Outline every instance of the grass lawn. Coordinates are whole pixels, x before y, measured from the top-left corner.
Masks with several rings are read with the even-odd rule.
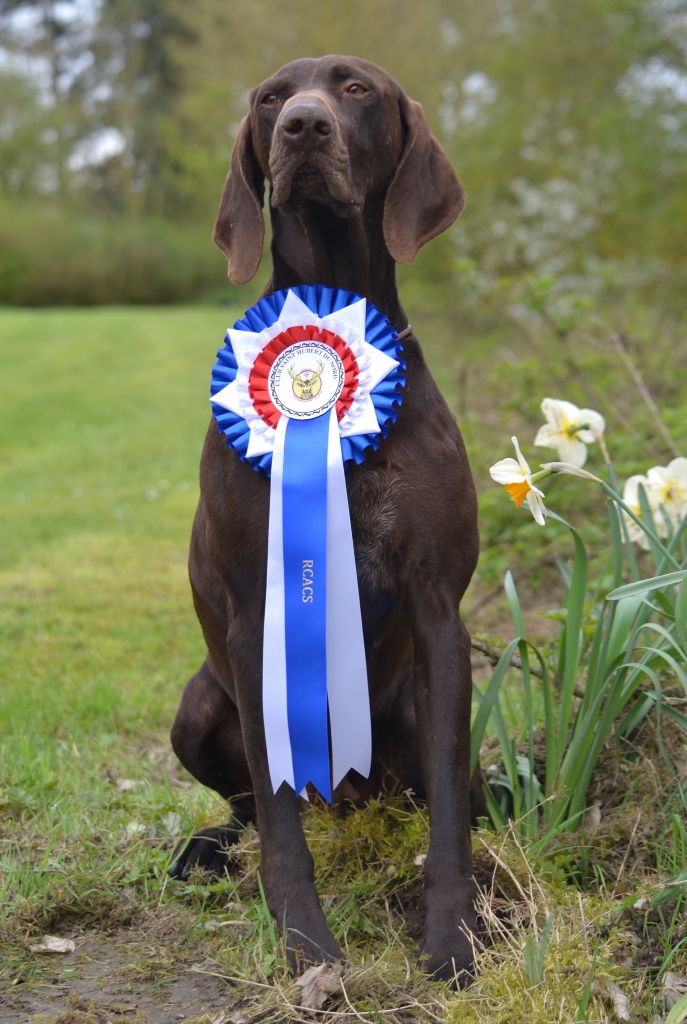
[[[187,308],[0,311],[0,400],[5,428],[0,437],[0,674],[0,893],[0,1023],[69,1024],[300,1020],[295,994],[259,886],[256,836],[246,833],[237,877],[208,884],[198,877],[186,885],[166,881],[172,838],[226,817],[221,800],[189,780],[172,755],[167,737],[183,684],[203,659],[203,646],[186,579],[187,544],[197,495],[197,465],[209,413],[209,372],[226,327],[242,310]],[[314,809],[306,818],[326,912],[352,963],[343,990],[319,1020],[540,1022],[613,1019],[613,985],[620,984],[639,1013],[658,1010],[661,969],[687,969],[681,899],[656,904],[636,902],[684,869],[687,859],[674,802],[674,784],[661,765],[649,726],[632,750],[609,750],[593,792],[603,824],[581,832],[542,865],[510,837],[482,830],[475,835],[478,876],[484,888],[485,951],[480,978],[471,992],[456,994],[425,979],[417,968],[416,941],[426,823],[423,809],[398,799],[339,820]],[[467,606],[472,628],[491,637],[509,628],[498,585],[508,564],[522,578],[531,614],[556,602],[554,557],[569,543],[561,527],[539,529],[488,482],[488,466],[508,453],[511,432],[531,440],[539,421],[538,402],[547,393],[599,408],[602,397],[621,475],[670,458],[622,365],[597,338],[575,348],[572,364],[542,333],[536,346],[502,326],[459,345],[435,315],[413,318],[441,387],[460,416],[482,498],[483,562]],[[687,439],[687,396],[678,383],[686,346],[636,315],[646,341],[633,352],[678,444]],[[562,504],[575,504],[601,559],[605,542],[603,499],[581,482],[556,481]],[[74,939],[75,952],[52,956],[28,951],[46,933]],[[517,728],[517,674],[513,677],[513,718]],[[677,736],[674,749],[684,765],[684,743]]]

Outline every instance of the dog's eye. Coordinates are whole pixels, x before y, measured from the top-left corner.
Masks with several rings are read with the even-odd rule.
[[[361,84],[357,82],[353,82],[346,86],[344,92],[348,94],[353,95],[361,96],[367,93],[368,90]]]
[[[263,96],[261,100],[261,104],[267,106],[272,106],[276,105],[279,101],[279,96],[274,92],[268,92]]]

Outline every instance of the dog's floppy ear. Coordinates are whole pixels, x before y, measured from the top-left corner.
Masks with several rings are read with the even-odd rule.
[[[264,195],[264,177],[254,153],[249,114],[243,120],[232,152],[230,170],[224,185],[213,233],[213,241],[227,255],[229,279],[236,284],[244,284],[254,276],[260,263],[264,236],[264,223],[262,211]]]
[[[399,103],[405,136],[405,143],[396,171],[386,194],[383,223],[384,238],[389,253],[398,263],[411,263],[422,246],[450,226],[461,213],[465,204],[465,193],[453,170],[446,154],[431,133],[421,105],[401,93]]]

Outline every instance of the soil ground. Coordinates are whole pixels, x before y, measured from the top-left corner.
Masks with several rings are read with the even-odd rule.
[[[231,998],[228,987],[212,975],[202,973],[203,961],[180,966],[178,977],[138,979],[132,977],[129,944],[133,937],[130,933],[122,932],[105,940],[100,933],[86,933],[77,940],[77,948],[73,954],[61,956],[53,971],[46,971],[42,979],[28,986],[18,987],[4,996],[4,1005],[0,1011],[1,1024],[97,1024],[133,1022],[137,1024],[171,1024],[206,1014],[224,1017]]]
[[[208,1020],[228,1021],[230,1008],[237,1005],[237,993],[216,975],[202,954],[187,944],[175,945],[175,927],[180,931],[185,912],[178,908],[155,916],[146,911],[137,927],[124,928],[105,936],[102,930],[64,931],[76,944],[75,952],[68,954],[36,954],[37,974],[24,982],[21,975],[9,981],[9,987],[0,997],[0,1024],[148,1024],[175,1024],[208,1015]]]

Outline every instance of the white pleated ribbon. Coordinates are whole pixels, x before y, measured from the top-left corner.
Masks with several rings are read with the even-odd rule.
[[[326,529],[327,558],[326,579],[326,637],[327,693],[329,711],[332,787],[336,787],[351,768],[367,778],[371,762],[371,728],[366,663],[357,575],[337,413],[333,408],[328,414]],[[294,788],[294,772],[288,719],[284,582],[282,498],[284,447],[287,420],[283,416],[276,428],[272,460],[266,594],[263,647],[263,710],[270,777],[275,793],[284,781]]]

